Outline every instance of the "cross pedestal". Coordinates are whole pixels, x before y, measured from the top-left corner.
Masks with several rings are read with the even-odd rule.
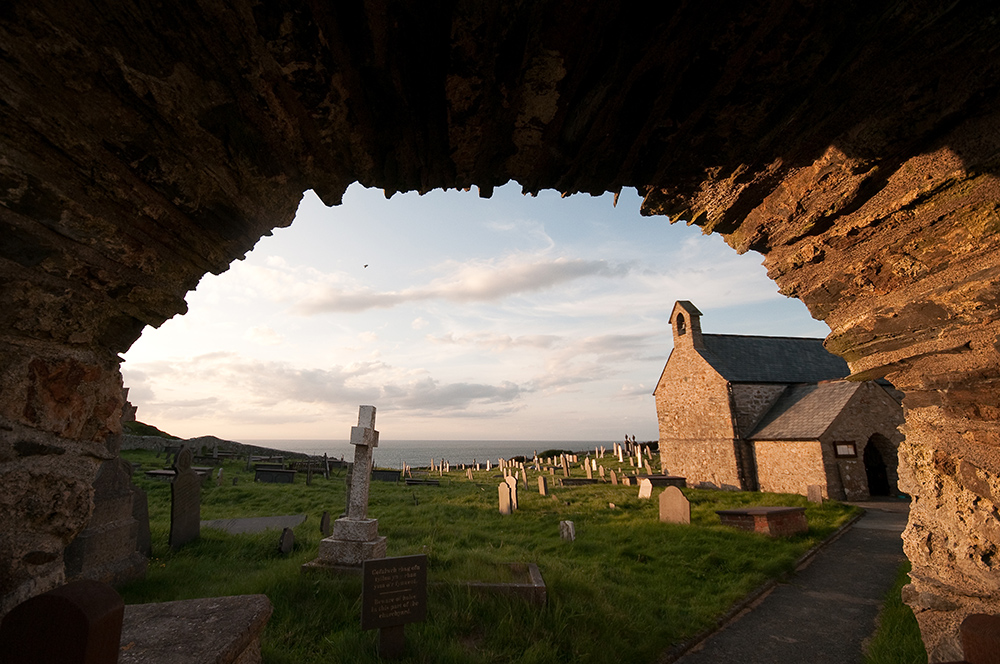
[[[362,405],[359,409],[358,426],[351,428],[351,442],[355,447],[353,474],[345,515],[335,521],[332,535],[320,541],[317,559],[303,565],[302,571],[347,569],[360,572],[361,565],[365,560],[384,558],[386,553],[386,536],[378,537],[377,520],[367,518],[368,501],[373,450],[378,444],[378,431],[374,429],[376,407]]]

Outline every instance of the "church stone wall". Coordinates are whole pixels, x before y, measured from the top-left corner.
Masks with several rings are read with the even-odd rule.
[[[764,413],[768,411],[786,388],[784,384],[736,383],[731,386],[733,403],[739,435],[743,437],[749,434]]]
[[[689,486],[711,485],[719,488],[740,489],[742,485],[734,444],[734,429],[731,415],[728,383],[691,347],[675,346],[654,394],[659,421],[661,461],[669,473],[686,477]]]
[[[805,441],[755,441],[758,482],[761,491],[779,493],[790,493],[806,495],[808,485],[821,485],[825,497],[827,492],[827,470],[824,464],[824,454],[821,442],[817,440]]]

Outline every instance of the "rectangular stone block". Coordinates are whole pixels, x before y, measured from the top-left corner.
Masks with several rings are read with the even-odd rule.
[[[345,518],[341,518],[334,521],[333,534],[333,539],[348,541],[365,542],[377,540],[378,535],[378,523],[376,519],[357,520]]]
[[[344,566],[359,566],[366,560],[385,557],[387,542],[387,538],[383,536],[371,541],[365,542],[338,540],[334,538],[328,538],[321,541],[319,546],[318,561],[326,564]]]

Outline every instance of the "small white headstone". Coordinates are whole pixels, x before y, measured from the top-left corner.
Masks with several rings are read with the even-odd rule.
[[[510,491],[510,496],[511,506],[513,510],[518,510],[518,501],[517,492],[518,488],[517,483],[517,478],[513,475],[508,475],[505,480],[505,482],[508,486]]]
[[[505,482],[499,484],[498,489],[499,511],[501,515],[510,515],[512,511],[511,494],[509,485]]]
[[[571,541],[575,541],[575,531],[574,522],[570,521],[560,521],[560,535],[563,540]]]
[[[651,481],[648,479],[644,478],[639,481],[639,493],[638,497],[641,499],[647,499],[651,498],[652,490],[653,487]]]

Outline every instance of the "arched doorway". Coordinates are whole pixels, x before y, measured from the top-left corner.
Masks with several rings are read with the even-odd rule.
[[[869,492],[870,496],[887,496],[891,495],[891,490],[886,463],[876,443],[877,433],[867,441],[863,455],[863,459],[866,472]]]

